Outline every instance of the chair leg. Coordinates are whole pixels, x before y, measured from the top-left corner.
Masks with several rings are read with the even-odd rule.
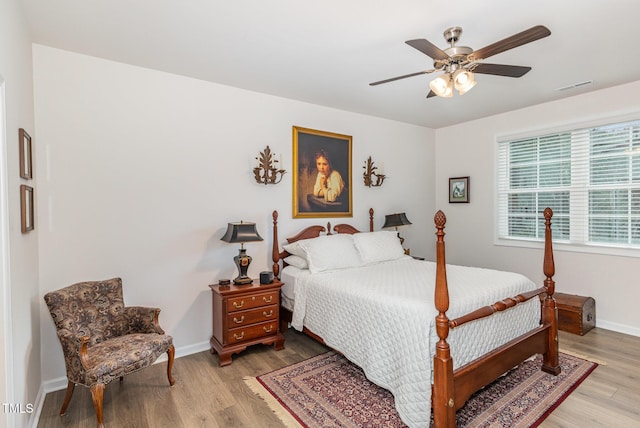
[[[98,424],[98,428],[104,428],[103,419],[103,396],[105,385],[103,384],[94,384],[90,389],[95,410]]]
[[[64,399],[60,412],[60,416],[62,416],[65,414],[69,404],[74,391],[75,385],[76,384],[70,381],[69,381]]]
[[[174,378],[172,376],[172,368],[174,359],[175,349],[173,345],[167,350],[168,359],[167,372],[168,379],[171,386],[173,386],[175,382]]]

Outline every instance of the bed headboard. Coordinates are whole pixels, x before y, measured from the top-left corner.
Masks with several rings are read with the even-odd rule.
[[[278,210],[272,212],[273,224],[273,245],[272,250],[273,270],[274,276],[279,277],[280,267],[280,261],[291,254],[286,251],[280,251],[278,236]],[[288,243],[295,242],[299,240],[315,238],[323,234],[332,235],[332,229],[329,221],[326,226],[316,225],[307,227],[295,235],[286,239]],[[352,234],[362,232],[355,227],[344,222],[333,227],[333,232],[340,234]],[[373,208],[369,208],[369,231],[373,232],[374,228],[373,224],[374,212]]]

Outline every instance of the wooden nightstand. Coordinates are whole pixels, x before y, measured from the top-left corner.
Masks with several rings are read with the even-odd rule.
[[[276,279],[270,284],[261,285],[258,280],[246,285],[236,285],[232,284],[227,286],[209,285],[212,292],[213,318],[213,334],[210,340],[211,352],[219,355],[220,366],[225,366],[232,363],[232,354],[241,352],[249,346],[257,344],[274,344],[276,350],[284,350],[284,337],[279,330],[280,287],[284,284]]]

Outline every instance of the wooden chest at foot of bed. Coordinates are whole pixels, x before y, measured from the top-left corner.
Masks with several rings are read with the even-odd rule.
[[[582,336],[595,327],[596,321],[596,315],[595,300],[591,297],[586,297],[577,295],[573,295],[561,293],[554,294],[558,310],[558,329],[564,331]]]

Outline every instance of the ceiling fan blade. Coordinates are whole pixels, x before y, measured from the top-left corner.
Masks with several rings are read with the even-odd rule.
[[[415,39],[404,42],[425,54],[435,60],[447,60],[449,57],[449,55],[426,39]]]
[[[432,89],[427,95],[426,97],[427,99],[432,97],[437,96],[435,92]]]
[[[479,63],[470,67],[470,70],[475,73],[511,77],[518,78],[529,72],[532,67],[520,66],[507,65],[499,64]]]
[[[544,26],[538,25],[509,37],[477,50],[469,55],[469,60],[473,61],[487,58],[510,49],[529,43],[548,36],[551,34],[550,30]]]
[[[387,79],[375,82],[369,84],[370,86],[374,86],[406,78],[420,75],[425,74],[431,73],[436,70],[432,69],[429,69],[431,70],[426,70],[418,72],[400,76]]]

